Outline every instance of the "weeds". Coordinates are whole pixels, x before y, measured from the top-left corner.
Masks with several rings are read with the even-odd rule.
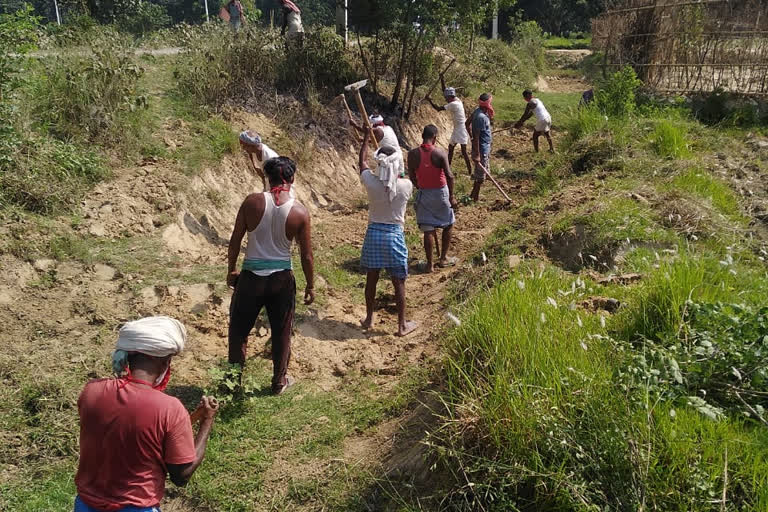
[[[137,84],[144,70],[135,64],[128,49],[117,44],[92,48],[93,55],[88,57],[58,57],[46,64],[42,76],[33,84],[31,100],[34,104],[33,115],[38,127],[64,140],[73,138],[101,143],[108,146],[115,145],[130,134],[127,118],[130,113],[146,107],[146,97],[137,94]]]
[[[654,131],[651,136],[651,143],[654,150],[660,157],[673,159],[690,157],[689,142],[687,136],[687,130],[684,125],[665,120],[658,123]]]

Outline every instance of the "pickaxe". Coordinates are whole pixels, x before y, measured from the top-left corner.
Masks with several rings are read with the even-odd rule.
[[[437,86],[441,81],[441,79],[451,66],[452,66],[456,59],[454,57],[448,64],[439,74],[439,78],[429,90],[428,92],[422,100],[423,101],[425,101],[432,93]]]
[[[341,100],[347,111],[350,122],[354,122],[354,119],[352,113],[346,100],[345,94],[341,94],[336,98]],[[356,130],[352,130],[355,132],[355,137],[359,142],[359,135]]]
[[[492,182],[501,193],[507,201],[507,202],[511,203],[512,201],[511,199],[502,188],[489,172],[479,161],[475,161],[475,164],[480,167],[480,168],[485,174]]]
[[[345,91],[354,93],[356,102],[362,118],[365,127],[370,133],[370,138],[375,148],[379,149],[378,142],[376,139],[366,111],[359,91],[367,84],[368,80],[365,79],[346,86]]]

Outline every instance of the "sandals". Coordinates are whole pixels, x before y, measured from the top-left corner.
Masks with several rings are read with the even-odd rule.
[[[290,376],[286,376],[286,382],[278,391],[274,393],[277,397],[277,395],[281,395],[283,393],[289,388],[295,384],[295,380],[294,378]]]
[[[436,267],[441,268],[446,268],[454,266],[458,263],[458,258],[456,257],[448,257],[445,262],[438,261],[435,265]]]

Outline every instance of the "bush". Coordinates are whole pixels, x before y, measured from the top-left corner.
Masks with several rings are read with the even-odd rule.
[[[192,98],[199,104],[217,107],[232,99],[251,96],[258,90],[270,90],[274,87],[284,91],[301,91],[305,93],[311,86],[322,93],[337,94],[339,89],[354,79],[343,40],[328,28],[306,32],[302,46],[286,46],[285,41],[276,31],[248,25],[237,37],[233,37],[220,25],[212,34],[210,29],[199,30],[195,28],[186,29],[184,46],[188,49],[182,56],[175,74],[181,94]]]
[[[171,19],[168,15],[166,8],[162,5],[154,4],[146,1],[140,3],[129,13],[120,18],[118,24],[120,28],[136,36],[142,36],[146,34],[171,25]]]
[[[15,165],[12,172],[0,172],[0,206],[17,205],[34,212],[48,214],[70,209],[78,205],[83,193],[94,184],[108,176],[108,170],[98,154],[81,146],[67,143],[48,138],[27,140],[19,149],[15,159]]]
[[[283,63],[279,68],[278,85],[283,89],[292,89],[300,86],[305,92],[308,84],[322,91],[337,91],[354,80],[351,66],[347,58],[345,41],[336,34],[333,28],[323,27],[305,34],[303,45],[288,45],[283,57]]]
[[[82,57],[58,57],[46,62],[43,74],[33,85],[33,115],[39,127],[62,139],[77,139],[100,142],[109,145],[115,144],[126,136],[126,117],[128,113],[146,106],[146,98],[137,94],[137,84],[144,70],[133,62],[133,56],[129,49],[117,44],[97,46],[92,48],[93,55]]]
[[[666,120],[665,120],[658,123],[651,136],[651,141],[654,151],[661,157],[674,159],[683,158],[690,156],[689,143],[687,136],[687,131],[686,126]]]
[[[636,107],[635,96],[636,92],[642,83],[637,77],[636,72],[628,66],[616,72],[598,86],[595,92],[595,103],[598,109],[606,115],[610,117],[625,117],[633,113]]]

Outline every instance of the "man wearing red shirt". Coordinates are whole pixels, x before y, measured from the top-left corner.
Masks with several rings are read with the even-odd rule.
[[[163,392],[168,382],[172,357],[183,349],[186,333],[183,325],[175,319],[164,317],[150,317],[127,323],[121,330],[113,359],[113,368],[118,378],[92,380],[85,386],[77,402],[81,421],[79,466],[75,481],[78,492],[74,512],[157,512],[164,493],[167,472],[176,485],[184,486],[202,461],[218,405],[206,396],[197,408],[202,419],[198,433],[194,437],[190,417],[180,400]]]

